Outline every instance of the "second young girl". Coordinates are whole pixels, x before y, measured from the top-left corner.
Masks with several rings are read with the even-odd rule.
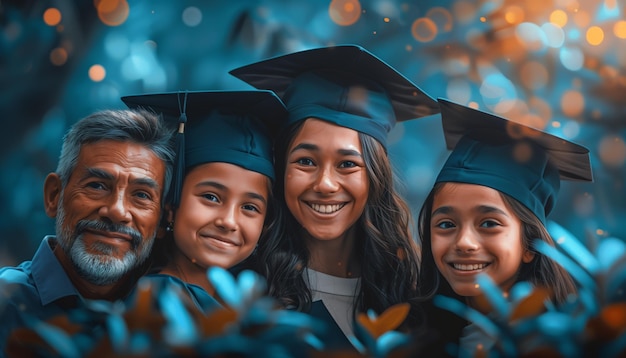
[[[486,273],[505,294],[516,282],[525,281],[551,290],[551,298],[556,303],[563,302],[576,291],[576,286],[568,273],[552,260],[533,249],[533,241],[538,239],[552,246],[556,245],[545,227],[547,216],[554,207],[562,179],[588,181],[592,179],[588,149],[557,137],[487,113],[440,99],[442,122],[448,146],[454,148],[437,177],[435,185],[421,209],[419,223],[423,257],[420,281],[420,292],[428,298],[438,294],[454,297],[471,307],[480,310],[475,298],[482,293],[476,282],[477,275]],[[488,350],[494,342],[493,337],[486,336],[473,325],[465,326],[464,322],[454,330],[453,320],[440,318],[446,314],[432,309],[430,324],[439,327],[438,332],[454,339],[461,328],[460,349],[472,352],[478,347]]]

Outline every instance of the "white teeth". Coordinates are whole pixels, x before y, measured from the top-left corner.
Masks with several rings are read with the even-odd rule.
[[[345,204],[344,204],[323,205],[311,203],[310,206],[313,210],[322,213],[327,214],[335,212],[341,209]]]
[[[455,269],[463,271],[470,271],[482,269],[487,266],[489,265],[485,263],[481,264],[458,264],[454,263],[453,266]]]

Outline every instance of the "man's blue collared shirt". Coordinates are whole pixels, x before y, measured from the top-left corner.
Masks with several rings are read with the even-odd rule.
[[[45,236],[31,261],[26,261],[15,267],[5,267],[0,269],[0,355],[4,355],[7,339],[13,330],[23,325],[30,318],[45,320],[62,313],[84,302],[82,297],[73,285],[62,266],[55,256],[53,251],[56,241],[55,236]]]

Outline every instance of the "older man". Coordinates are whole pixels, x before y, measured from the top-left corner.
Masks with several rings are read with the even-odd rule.
[[[171,132],[157,116],[145,111],[122,110],[97,112],[77,122],[65,136],[57,170],[46,177],[44,185],[44,204],[47,215],[56,219],[56,236],[46,236],[31,261],[26,261],[15,267],[0,268],[0,355],[5,353],[7,339],[13,330],[31,319],[44,320],[80,306],[87,299],[116,300],[125,297],[143,272],[142,265],[149,255],[159,224],[163,197],[171,179],[174,153],[170,146]]]

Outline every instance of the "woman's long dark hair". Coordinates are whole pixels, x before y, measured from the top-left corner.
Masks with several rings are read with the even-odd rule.
[[[356,223],[355,233],[358,237],[354,250],[361,266],[361,276],[360,291],[355,298],[354,312],[364,312],[370,309],[380,313],[394,304],[411,301],[416,293],[419,265],[418,251],[410,229],[412,224],[409,207],[394,189],[392,168],[384,147],[372,137],[359,133],[359,139],[362,147],[369,183],[369,196],[364,212]],[[304,280],[302,274],[309,261],[309,255],[303,235],[303,229],[290,212],[285,203],[284,194],[284,184],[287,150],[292,140],[300,129],[304,120],[286,132],[282,139],[277,141],[276,154],[276,167],[277,177],[274,192],[276,200],[276,221],[259,247],[259,271],[267,278],[269,294],[277,298],[286,307],[307,312],[311,304],[311,293]]]

